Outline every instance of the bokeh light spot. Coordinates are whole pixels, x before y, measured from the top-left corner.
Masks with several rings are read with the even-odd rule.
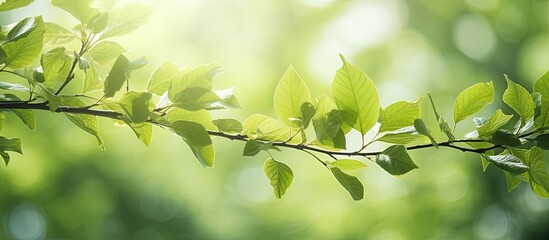
[[[473,232],[475,236],[479,239],[485,239],[490,240],[495,239],[499,239],[505,236],[509,230],[509,221],[508,216],[500,207],[496,206],[489,206],[480,213],[473,228]]]
[[[455,26],[453,35],[454,41],[459,50],[470,58],[477,60],[482,60],[488,57],[494,49],[496,44],[496,40],[493,31],[488,22],[479,16],[473,15],[467,15],[460,18]]]
[[[44,239],[46,232],[46,222],[44,217],[39,208],[29,203],[21,203],[14,207],[9,214],[7,224],[7,228],[13,239],[18,239],[22,240],[31,239]]]

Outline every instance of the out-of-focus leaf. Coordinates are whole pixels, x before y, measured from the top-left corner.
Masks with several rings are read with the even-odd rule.
[[[170,87],[172,80],[177,77],[177,74],[179,70],[175,64],[171,62],[165,62],[153,72],[147,85],[147,91],[159,96],[164,94]]]
[[[48,45],[55,46],[64,45],[76,40],[78,40],[77,39],[76,35],[72,32],[68,30],[57,24],[49,22],[46,22],[44,25],[45,32],[43,36],[43,39],[44,45]]]
[[[94,16],[100,12],[98,8],[92,8],[91,3],[95,0],[52,0],[52,5],[61,8],[69,13],[81,22],[84,23],[88,23]]]
[[[89,22],[86,24],[91,33],[96,34],[102,32],[106,27],[109,22],[109,16],[108,12],[100,12],[91,18]]]
[[[332,94],[339,109],[342,113],[343,122],[357,130],[363,135],[374,126],[378,119],[380,106],[377,90],[374,84],[370,79],[363,71],[347,62],[343,55],[340,55],[343,65],[337,72],[332,84],[331,89]]]
[[[127,51],[119,44],[115,42],[109,41],[101,41],[96,45],[89,50],[89,53],[92,59],[98,64],[102,66],[110,64],[117,59],[116,58]]]
[[[34,1],[35,0],[6,0],[0,3],[0,11],[6,11],[19,8],[24,7],[28,5]]]
[[[109,23],[107,27],[102,34],[101,38],[105,39],[106,38],[119,36],[124,35],[133,31],[138,28],[146,22],[153,11],[151,7],[144,4],[138,3],[131,3],[119,7],[112,10]]]
[[[29,17],[27,17],[16,24],[8,33],[4,42],[11,42],[16,41],[29,35],[38,26],[39,22],[37,22],[35,18]],[[1,9],[1,4],[0,7]]]
[[[272,118],[269,117],[265,115],[259,114],[253,114],[246,119],[243,124],[243,128],[242,133],[243,134],[247,135],[249,138],[253,138],[257,137],[259,126],[265,121]]]
[[[231,133],[241,133],[243,128],[242,125],[238,120],[234,119],[217,119],[212,121],[215,126],[222,132]]]
[[[264,171],[266,175],[270,181],[270,185],[273,187],[274,193],[276,198],[279,199],[283,196],[291,184],[293,180],[293,173],[291,169],[285,164],[274,160],[274,159],[270,158],[265,161],[264,167]]]
[[[21,91],[25,92],[29,92],[30,90],[26,87],[22,85],[18,84],[8,83],[4,82],[0,82],[0,89],[7,90]]]
[[[504,171],[504,173],[506,180],[507,185],[507,189],[509,193],[515,189],[521,182],[522,181],[518,178],[514,176],[508,172]]]

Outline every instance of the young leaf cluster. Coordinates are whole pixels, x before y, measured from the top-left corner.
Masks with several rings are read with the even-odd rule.
[[[101,149],[105,148],[101,138],[98,117],[108,118],[128,126],[145,145],[150,146],[154,127],[170,131],[182,138],[203,167],[214,167],[215,151],[211,138],[215,136],[245,142],[242,156],[265,154],[264,170],[277,199],[286,193],[294,179],[290,159],[278,159],[274,151],[292,149],[305,152],[322,165],[355,201],[364,197],[364,187],[353,171],[366,167],[365,161],[376,164],[391,175],[400,176],[418,168],[408,151],[427,148],[450,148],[479,155],[485,168],[491,165],[503,171],[510,191],[523,181],[528,183],[534,192],[543,197],[549,197],[549,177],[544,159],[544,151],[549,149],[549,72],[537,80],[531,93],[505,76],[508,85],[501,99],[515,112],[505,112],[499,108],[491,117],[472,117],[477,129],[461,137],[454,134],[459,123],[474,116],[495,100],[493,82],[479,83],[465,89],[456,97],[452,118],[441,117],[431,95],[427,94],[435,116],[423,116],[419,104],[425,97],[410,101],[399,101],[382,108],[375,84],[364,72],[341,55],[342,66],[335,73],[330,92],[313,97],[306,84],[293,67],[289,66],[277,85],[273,100],[277,118],[255,113],[242,122],[235,119],[212,119],[209,111],[240,107],[231,89],[215,90],[213,81],[220,68],[216,63],[181,68],[170,62],[163,63],[153,72],[145,90],[131,87],[132,73],[149,63],[143,58],[129,59],[124,48],[112,38],[130,33],[144,23],[151,13],[151,9],[137,2],[119,6],[110,2],[91,0],[52,0],[53,5],[62,9],[75,18],[79,23],[68,29],[55,23],[46,22],[39,16],[26,18],[0,30],[0,76],[14,75],[15,81],[0,80],[0,129],[6,116],[10,115],[20,119],[23,124],[32,129],[36,128],[34,110],[41,110],[62,113],[75,125],[93,136]],[[9,151],[22,154],[20,139],[0,136],[0,154],[7,165],[10,159]],[[5,0],[0,3],[0,11],[6,11],[31,4],[30,0]],[[428,117],[434,117],[438,124],[435,128],[446,136],[444,140],[434,138],[433,128],[424,123]],[[371,151],[370,145],[376,142],[386,143],[387,147],[381,151]],[[349,149],[348,141],[360,142],[360,148]],[[349,134],[353,130],[361,136],[355,140]],[[445,119],[454,119],[452,125]]]

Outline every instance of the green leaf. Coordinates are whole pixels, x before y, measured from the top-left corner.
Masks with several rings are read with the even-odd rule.
[[[0,113],[0,130],[2,129],[3,123],[5,120],[5,115],[1,110]]]
[[[101,12],[92,17],[89,22],[87,22],[86,26],[90,29],[91,33],[96,34],[102,32],[106,27],[109,22],[109,16],[108,12]]]
[[[48,106],[50,111],[52,112],[56,112],[58,108],[61,104],[61,100],[59,96],[55,95],[52,90],[45,86],[41,83],[36,83],[36,85],[41,89],[38,93],[39,95],[48,101]]]
[[[535,112],[535,104],[531,97],[529,92],[524,88],[520,85],[513,82],[509,79],[507,75],[505,75],[506,80],[508,86],[503,95],[503,101],[509,106],[517,112],[521,118],[522,124],[523,125],[533,117]]]
[[[257,137],[259,126],[265,121],[272,118],[265,115],[259,114],[254,114],[250,116],[244,121],[243,126],[242,134],[244,134],[253,139],[253,138]]]
[[[413,162],[411,158],[408,154],[405,145],[393,145],[386,149],[376,157],[376,163],[392,175],[402,175],[414,169],[419,167]]]
[[[302,143],[301,135],[296,135],[299,130],[292,128],[288,126],[281,120],[268,119],[263,121],[259,127],[257,131],[258,133],[257,138],[267,141],[282,141],[292,143]]]
[[[84,72],[85,73],[83,89],[82,88],[82,93],[87,93],[102,89],[102,85],[98,75],[97,66],[92,62],[89,63],[89,68],[85,69]]]
[[[549,134],[543,134],[535,137],[535,142],[536,146],[537,146],[545,150],[549,150]]]
[[[216,102],[218,102],[220,99],[215,93],[207,89],[198,87],[189,87],[178,94],[174,97],[173,101],[173,105],[176,107],[182,108],[186,110],[193,111],[204,109]]]
[[[343,171],[351,171],[356,170],[362,168],[366,168],[367,166],[366,164],[361,161],[356,160],[352,159],[338,159],[335,161],[329,162],[329,163],[332,167],[336,167]]]
[[[494,96],[494,87],[492,81],[487,83],[478,83],[472,86],[467,88],[460,93],[457,97],[454,106],[454,121],[456,124],[471,115],[473,115],[479,112],[486,106],[493,102]]]
[[[377,90],[374,84],[366,74],[356,67],[348,63],[342,55],[340,55],[344,65],[338,70],[332,83],[331,90],[333,96],[338,107],[342,112],[343,121],[350,126],[359,131],[363,135],[374,126],[378,119],[380,106]]]
[[[440,130],[448,137],[449,141],[454,141],[455,139],[455,135],[454,137],[453,133],[452,129],[450,129],[449,125],[445,119],[440,116],[436,108],[433,100],[431,94],[427,94],[428,96],[436,118],[439,125]]]
[[[134,61],[130,62],[124,55],[120,55],[117,59],[109,73],[104,82],[104,90],[103,90],[105,97],[113,97],[117,91],[119,91],[123,85],[129,78],[132,71],[139,68],[143,67],[145,65],[146,61],[142,59],[138,59]]]
[[[152,124],[146,122],[140,123],[133,123],[129,122],[131,123],[127,123],[136,135],[140,141],[141,141],[148,147],[150,147],[152,139],[153,129]]]
[[[0,1],[0,11],[6,11],[19,8],[24,7],[28,5],[34,1],[35,0],[6,0],[4,1]]]
[[[34,17],[34,21],[36,26],[29,34],[15,41],[5,43],[1,46],[5,52],[7,56],[6,63],[5,67],[8,67],[14,69],[20,69],[28,66],[32,64],[41,53],[42,48],[43,44],[44,26],[43,22],[42,17]]]
[[[43,36],[43,41],[45,46],[46,45],[57,46],[62,45],[64,46],[73,41],[77,40],[76,36],[73,32],[68,30],[57,24],[49,22],[46,22],[44,25],[45,32]]]
[[[267,177],[270,181],[270,185],[273,187],[274,193],[276,198],[279,199],[283,196],[291,184],[293,180],[293,173],[291,169],[285,164],[274,160],[274,159],[270,158],[265,161],[264,167],[264,171]]]
[[[0,47],[0,66],[1,64],[5,64],[5,63],[7,60],[7,53],[1,48],[1,44]]]
[[[5,152],[5,151],[9,151],[16,152],[20,154],[24,154],[23,153],[21,149],[21,143],[20,139],[16,138],[12,139],[8,139],[0,136],[0,151]]]
[[[213,123],[209,112],[205,110],[192,111],[188,111],[183,109],[177,108],[172,108],[165,116],[166,120],[172,123],[177,122],[175,121],[181,120],[198,123],[207,129],[214,130],[217,128]]]
[[[99,127],[97,117],[95,116],[83,114],[79,114],[65,113],[66,117],[77,126],[95,137],[98,143],[99,148],[105,151],[104,143],[99,134]],[[76,107],[83,107],[88,105],[85,102],[78,98],[72,97],[64,97],[60,100],[65,106]]]
[[[243,156],[253,156],[257,155],[260,151],[265,151],[270,149],[274,147],[272,142],[266,142],[255,140],[251,140],[247,141],[244,147],[243,152]]]
[[[213,167],[214,164],[215,152],[211,139],[208,133],[204,127],[198,123],[186,121],[175,121],[171,126],[175,133],[182,137],[184,141],[188,144],[191,149],[193,153],[203,166]]]
[[[27,37],[31,32],[35,30],[35,29],[39,23],[35,20],[37,19],[31,17],[27,17],[16,24],[8,33],[4,42],[11,42],[19,40],[19,39]]]
[[[549,176],[545,164],[544,153],[542,149],[535,147],[528,151],[520,149],[511,148],[511,153],[519,158],[531,169],[521,175],[530,185],[533,191],[542,197],[549,198]]]
[[[26,87],[22,85],[18,84],[7,83],[5,82],[0,82],[0,89],[7,90],[21,91],[25,92],[29,92],[30,90]]]
[[[429,139],[423,135],[419,134],[414,129],[411,131],[406,131],[398,133],[388,133],[382,136],[381,138],[377,139],[377,141],[394,144],[408,144],[414,142],[424,142]]]
[[[176,78],[179,70],[175,64],[171,62],[165,62],[153,72],[149,81],[147,85],[147,91],[160,96],[166,92],[170,87],[172,80]]]
[[[490,136],[494,134],[497,130],[504,126],[513,116],[511,115],[506,115],[500,110],[502,109],[498,109],[488,120],[485,124],[478,128],[478,130],[479,136],[484,137]]]
[[[91,57],[98,65],[103,66],[110,64],[117,59],[116,58],[127,51],[119,44],[115,42],[109,41],[101,41],[96,45],[89,50],[89,53]]]
[[[492,143],[497,145],[516,146],[520,146],[521,144],[520,139],[514,134],[506,130],[502,129],[498,129],[491,137],[489,140]]]
[[[514,176],[508,172],[505,171],[504,174],[506,179],[507,187],[509,193],[515,189],[521,182],[522,181],[518,178]]]
[[[316,112],[316,111],[313,105],[309,102],[306,102],[301,105],[301,109],[303,129],[306,129],[309,125]]]
[[[66,52],[65,47],[59,47],[51,50],[43,54],[41,60],[45,82],[45,85],[51,87],[57,87],[61,85],[65,80],[69,74],[73,60]]]
[[[107,27],[104,31],[101,37],[102,39],[124,35],[133,31],[138,28],[146,22],[153,11],[151,7],[144,4],[136,3],[131,3],[119,7],[115,9],[113,9],[110,15],[110,21]]]
[[[118,103],[122,108],[132,122],[136,123],[140,123],[144,122],[148,120],[150,114],[149,103],[152,97],[152,94],[145,92],[137,92],[131,91],[124,94]]]
[[[340,168],[335,167],[330,168],[330,169],[332,173],[341,185],[349,192],[351,196],[355,201],[363,199],[364,192],[364,188],[361,182],[354,176],[349,175],[343,172],[339,169]]]
[[[177,75],[175,79],[173,79],[170,87],[168,96],[170,100],[174,101],[177,95],[186,89],[192,87],[197,87],[206,89],[211,90],[214,76],[222,70],[217,63],[208,64],[200,65],[194,68],[186,68],[180,71]]]
[[[518,158],[513,155],[509,154],[504,154],[500,155],[492,156],[485,155],[485,158],[499,168],[510,173],[514,175],[518,175],[523,173],[529,170],[529,167],[522,163],[522,161]]]
[[[84,23],[88,23],[95,15],[99,13],[99,9],[95,8],[92,8],[92,2],[95,0],[52,0],[52,5],[61,8],[69,13],[81,22]]]
[[[313,125],[315,130],[317,141],[323,145],[331,147],[331,148],[344,149],[346,148],[346,143],[345,134],[341,128],[342,123],[342,119],[339,110],[332,110],[321,118],[317,118],[313,119]]]
[[[423,135],[429,138],[432,144],[437,148],[438,148],[438,144],[432,135],[430,131],[425,124],[422,119],[419,118],[414,121],[414,127],[418,133]]]
[[[311,101],[309,90],[297,73],[294,68],[290,65],[277,85],[274,96],[274,106],[277,114],[281,120],[285,122],[288,126],[297,128],[303,126],[303,116],[301,110],[301,106],[305,103]]]
[[[548,71],[534,83],[534,90],[535,92],[539,92],[542,97],[541,102],[540,114],[535,120],[535,124],[536,128],[548,127],[549,125],[549,71]]]
[[[36,125],[35,124],[35,117],[33,111],[29,109],[6,109],[2,111],[7,111],[12,112],[19,118],[21,119],[23,123],[29,127],[30,129],[34,129]],[[21,101],[21,99],[16,96],[12,94],[2,94],[4,95],[0,95],[0,101]]]
[[[233,119],[217,119],[212,121],[215,126],[220,130],[218,131],[229,133],[241,133],[243,128],[241,123],[237,120]]]
[[[231,88],[221,90],[217,90],[213,91],[218,97],[220,99],[216,102],[215,102],[206,108],[206,109],[211,110],[221,109],[232,108],[240,108],[240,104],[233,92],[234,88],[235,87],[231,87]]]
[[[400,101],[392,104],[382,111],[380,117],[379,121],[381,125],[379,132],[394,131],[414,124],[414,120],[421,117],[421,113],[418,100],[413,102]]]

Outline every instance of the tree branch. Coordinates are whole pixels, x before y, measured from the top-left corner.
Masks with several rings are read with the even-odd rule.
[[[331,156],[351,156],[365,157],[376,156],[382,153],[382,151],[366,152],[358,152],[334,151],[317,148],[302,144],[292,144],[285,142],[274,142],[273,146],[288,148],[304,151],[310,153],[309,151],[325,154]],[[118,119],[124,114],[109,110],[99,110],[88,107],[73,107],[61,106],[55,111],[57,112],[89,115],[114,119]],[[462,139],[460,140],[448,141],[437,143],[439,147],[447,147],[465,152],[480,153],[484,153],[490,150],[502,147],[501,145],[494,145],[490,147],[477,149],[461,147],[453,144],[458,143],[487,142],[479,139]],[[12,102],[0,102],[0,109],[19,109],[42,110],[49,110],[47,102],[39,103],[31,103],[24,101],[16,102],[10,101]],[[234,140],[242,141],[246,142],[250,140],[247,135],[241,134],[236,134],[234,135],[216,131],[208,130],[208,134],[212,136],[216,136]],[[407,150],[414,150],[435,147],[432,143],[428,144],[418,145],[406,147]],[[164,127],[170,127],[151,120],[150,123]],[[531,135],[532,133],[526,134]]]

